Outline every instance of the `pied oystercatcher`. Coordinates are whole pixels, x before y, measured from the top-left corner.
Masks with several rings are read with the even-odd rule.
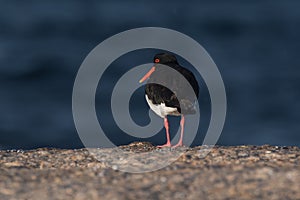
[[[164,119],[164,126],[166,130],[166,134],[167,140],[166,144],[157,147],[171,147],[170,137],[169,132],[169,126],[167,117],[168,115],[181,116],[180,127],[181,125],[181,132],[179,142],[173,147],[182,146],[183,144],[183,138],[185,118],[184,115],[189,114],[196,114],[196,106],[197,100],[199,93],[199,88],[198,83],[195,77],[192,72],[185,68],[180,66],[175,56],[171,54],[167,53],[161,53],[155,55],[153,60],[154,66],[150,70],[140,81],[141,84],[144,81],[149,78],[149,80],[145,88],[145,97],[147,102],[150,107],[156,114]],[[176,74],[168,72],[165,67],[160,66],[165,65],[174,69],[180,73],[186,79],[184,82]],[[195,95],[186,93],[185,89],[187,81],[190,85],[194,91]],[[169,89],[162,85],[169,85],[172,84],[173,92]],[[158,82],[162,84],[152,83],[154,82]],[[181,97],[179,100],[177,96]]]

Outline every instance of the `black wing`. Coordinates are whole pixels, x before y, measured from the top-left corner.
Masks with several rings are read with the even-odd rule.
[[[146,93],[148,97],[154,104],[158,104],[165,103],[169,107],[175,107],[180,113],[185,114],[192,114],[196,112],[195,104],[197,103],[197,99],[199,95],[199,88],[198,83],[195,77],[191,71],[178,65],[170,66],[175,69],[182,74],[192,87],[195,93],[195,95],[190,94],[185,88],[189,86],[186,85],[186,81],[179,77],[175,74],[170,75],[169,71],[158,70],[153,73],[150,78],[148,82],[154,82],[158,81],[163,84],[161,85],[153,83],[148,83],[146,86]],[[167,88],[162,85],[172,85],[174,92]],[[181,96],[181,99],[178,99],[177,96]]]

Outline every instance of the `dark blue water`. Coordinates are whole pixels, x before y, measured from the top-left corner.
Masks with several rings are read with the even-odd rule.
[[[148,26],[164,27],[176,30],[188,35],[204,46],[216,63],[222,75],[227,90],[228,104],[227,120],[218,144],[223,145],[251,144],[300,145],[300,58],[299,54],[300,44],[299,40],[300,32],[300,2],[296,0],[279,1],[209,1],[205,2],[193,1],[186,3],[175,1],[163,3],[159,1],[109,1],[105,2],[88,0],[83,1],[33,0],[28,1],[2,0],[0,6],[0,148],[31,148],[48,146],[66,148],[76,148],[83,147],[74,126],[72,115],[72,89],[77,70],[88,53],[103,40],[121,31],[133,28]],[[107,129],[112,130],[109,137],[117,144],[125,144],[137,139],[126,136],[116,127],[109,110],[110,102],[108,98],[114,81],[131,66],[152,60],[155,50],[146,50],[131,53],[122,57],[114,63],[103,79],[106,86],[98,89],[96,101],[99,120]],[[193,145],[200,143],[209,122],[209,98],[205,85],[198,76],[201,87],[203,88],[199,102],[201,107],[201,129]],[[144,99],[142,87],[132,97],[131,115],[137,123],[143,125],[149,120],[143,113],[147,109]],[[155,144],[163,143],[164,133],[148,139]],[[178,119],[173,119],[173,131],[177,128]]]

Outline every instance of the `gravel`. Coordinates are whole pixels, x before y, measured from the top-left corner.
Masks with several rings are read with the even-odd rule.
[[[43,148],[32,150],[0,150],[0,199],[103,199],[173,199],[261,199],[300,199],[300,149],[296,147],[270,146],[216,146],[209,152],[208,146],[200,146],[192,148],[170,148],[158,149],[149,143],[141,142],[137,142],[117,148],[95,149],[76,149],[72,150],[66,149]],[[145,173],[135,173],[123,172],[127,169],[131,170],[144,169],[157,166],[172,155],[178,155],[173,163],[161,169]],[[130,164],[131,168],[124,168]],[[138,157],[131,155],[144,155]]]

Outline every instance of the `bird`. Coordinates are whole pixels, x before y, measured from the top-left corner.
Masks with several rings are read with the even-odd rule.
[[[172,53],[157,53],[153,59],[154,66],[141,78],[139,82],[141,83],[148,80],[145,86],[145,98],[151,110],[160,117],[164,119],[164,127],[166,131],[166,135],[167,143],[158,146],[159,148],[166,147],[178,147],[183,146],[183,140],[185,119],[185,115],[197,113],[196,106],[198,102],[199,90],[199,86],[197,81],[193,73],[179,64],[176,57]],[[170,139],[169,124],[167,116],[177,116],[181,117],[180,124],[180,128],[181,128],[179,141],[176,145],[172,146]],[[192,87],[194,94],[185,91],[186,86],[187,83]],[[176,70],[176,71],[180,73],[170,73],[170,71],[166,69],[166,66]],[[171,85],[172,87],[172,91],[168,88],[164,86]],[[183,77],[186,79],[184,81],[179,77]],[[158,81],[161,84],[157,84]]]

